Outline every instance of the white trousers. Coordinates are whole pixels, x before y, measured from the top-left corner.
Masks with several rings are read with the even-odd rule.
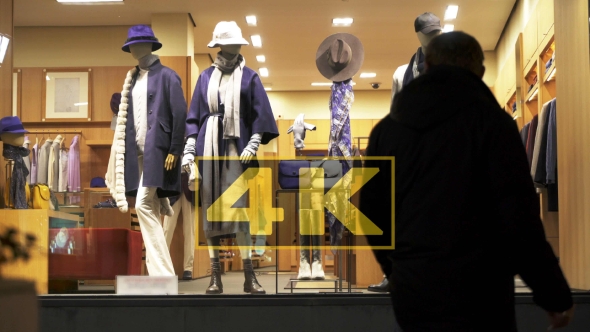
[[[160,200],[156,195],[157,187],[143,187],[143,156],[139,156],[138,161],[140,176],[139,188],[137,192],[136,203],[135,207],[138,218],[143,239],[146,249],[146,264],[149,276],[175,276],[174,270],[170,254],[167,246],[161,221],[160,208]]]
[[[169,249],[177,223],[179,213],[182,211],[183,217],[184,252],[184,271],[193,271],[193,267],[195,246],[195,208],[182,192],[180,197],[172,207],[174,211],[173,217],[165,216],[163,226],[166,242]]]

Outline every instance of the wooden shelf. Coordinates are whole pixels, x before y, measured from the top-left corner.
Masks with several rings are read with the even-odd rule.
[[[108,139],[106,140],[88,140],[86,141],[86,145],[91,146],[111,146],[113,141],[111,140],[113,139]]]
[[[527,93],[526,100],[527,103],[538,100],[539,86],[539,85],[537,82],[532,89]]]

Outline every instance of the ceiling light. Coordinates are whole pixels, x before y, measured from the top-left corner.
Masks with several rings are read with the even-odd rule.
[[[115,4],[123,4],[123,0],[57,0],[57,2],[65,4],[91,4],[95,3],[100,4],[98,3],[106,4],[110,4],[108,3]]]
[[[451,20],[456,19],[458,11],[458,6],[456,5],[449,5],[446,10],[445,13],[444,20]]]
[[[353,18],[334,18],[332,22],[332,25],[335,26],[350,26],[353,22]]]
[[[269,75],[268,69],[266,68],[259,68],[259,72],[262,77],[268,77]]]
[[[273,89],[269,87],[265,87],[265,89],[264,87],[265,91],[270,91]]]
[[[361,73],[360,76],[360,78],[372,78],[376,77],[376,73]]]
[[[262,47],[262,43],[260,35],[252,35],[251,37],[252,45],[255,47]]]
[[[0,65],[2,64],[7,51],[8,46],[10,42],[10,38],[8,36],[0,34]]]
[[[333,83],[328,83],[318,82],[314,82],[310,84],[313,86],[332,86]]]
[[[252,16],[254,15],[250,16],[246,16],[246,21],[249,27],[250,26],[255,26],[257,25],[257,21],[256,16]]]
[[[265,62],[265,56],[263,55],[257,55],[256,58],[258,62],[263,63]]]
[[[450,24],[445,24],[442,31],[444,33],[454,31],[454,25]]]

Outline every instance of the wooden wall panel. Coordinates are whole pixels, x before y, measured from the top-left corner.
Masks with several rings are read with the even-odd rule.
[[[590,94],[590,48],[588,34],[588,2],[584,0],[571,0],[569,1],[555,1],[555,38],[556,46],[559,50],[556,56],[556,62],[559,70],[556,88],[559,99],[557,115],[557,125],[559,197],[559,244],[560,262],[571,288],[590,290],[590,210],[587,205],[590,200],[590,151],[590,132],[588,128],[590,121]]]
[[[182,88],[187,102],[187,106],[189,105],[188,101],[190,100],[190,96],[192,92],[189,87],[191,82],[190,77],[190,67],[187,67],[188,63],[187,61],[187,57],[183,56],[161,56],[160,59],[162,64],[174,70],[180,77],[182,81]],[[188,58],[190,61],[190,56]]]
[[[120,67],[93,67],[93,74],[92,117],[92,121],[103,121],[110,122],[113,114],[110,108],[110,102],[111,98],[114,93],[121,93],[124,81],[128,71],[132,68],[128,66],[122,66]]]
[[[23,90],[21,94],[22,101],[21,114],[18,115],[25,126],[29,122],[41,122],[42,98],[42,86],[44,77],[43,68],[21,68],[22,76],[22,88]]]

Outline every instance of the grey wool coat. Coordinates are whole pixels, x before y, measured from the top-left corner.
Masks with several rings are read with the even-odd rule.
[[[183,150],[187,105],[181,85],[181,80],[175,71],[162,65],[159,59],[149,67],[147,94],[147,129],[144,152],[143,187],[157,187],[157,197],[166,197],[179,195],[181,191],[180,175],[181,171],[181,162],[178,160],[175,168],[169,171],[165,171],[165,161],[168,154],[176,155],[179,159]],[[138,154],[136,142],[136,132],[134,126],[133,102],[129,102],[125,138],[125,183],[127,196],[136,196],[140,178],[138,160]],[[129,101],[133,98],[131,93],[136,80],[134,76],[130,90]]]

